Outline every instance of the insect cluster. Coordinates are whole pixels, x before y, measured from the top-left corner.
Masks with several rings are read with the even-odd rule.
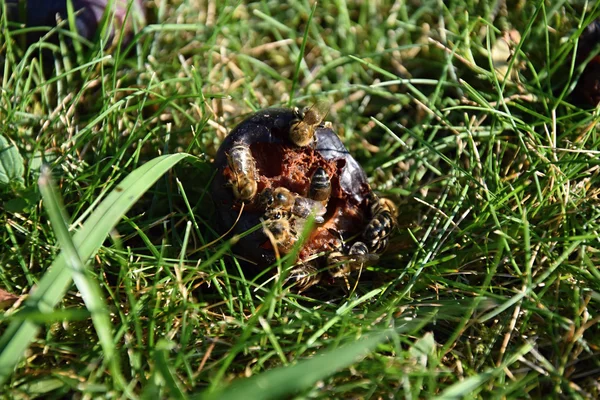
[[[328,281],[347,277],[350,273],[375,262],[386,248],[391,234],[396,225],[396,208],[390,200],[378,197],[371,191],[365,173],[357,162],[353,159],[332,129],[331,123],[323,121],[327,110],[317,105],[304,109],[266,109],[253,114],[234,129],[222,144],[215,159],[217,171],[212,188],[223,232],[231,230],[243,236],[236,246],[236,253],[261,269],[272,264],[276,259],[292,252],[295,246],[300,247],[295,264],[287,277],[302,291],[328,277]],[[314,222],[311,229],[306,233],[306,222],[312,218]]]

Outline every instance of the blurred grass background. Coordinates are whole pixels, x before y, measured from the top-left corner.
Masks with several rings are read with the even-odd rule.
[[[183,398],[190,396],[233,398],[381,398],[597,398],[600,391],[598,233],[598,110],[573,101],[572,93],[584,67],[570,58],[585,27],[600,15],[595,2],[537,1],[259,1],[147,1],[149,25],[139,30],[127,51],[105,52],[98,43],[44,43],[22,48],[19,29],[2,18],[0,36],[2,87],[0,94],[0,133],[19,151],[24,167],[21,177],[1,187],[0,288],[20,298],[0,319],[3,386],[7,398]],[[211,159],[226,134],[249,113],[266,107],[308,104],[323,97],[334,104],[327,118],[368,174],[372,187],[400,205],[400,229],[381,262],[349,280],[354,289],[323,287],[298,295],[275,283],[245,275],[227,239],[218,242],[210,191]],[[28,335],[34,339],[21,359],[9,345]],[[38,283],[59,307],[48,307],[40,296],[26,296]],[[64,290],[51,278],[51,263],[62,270]],[[111,209],[117,226],[100,224]],[[104,200],[121,198],[112,208]],[[52,170],[40,176],[43,162]]]

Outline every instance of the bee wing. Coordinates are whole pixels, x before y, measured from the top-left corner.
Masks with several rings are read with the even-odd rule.
[[[332,102],[327,99],[319,99],[309,107],[304,110],[304,120],[307,124],[314,125],[319,125],[325,119],[329,112],[331,107]]]
[[[324,98],[321,98],[316,101],[310,108],[314,109],[320,114],[324,117],[328,114],[330,110],[332,105],[332,101],[328,99]]]

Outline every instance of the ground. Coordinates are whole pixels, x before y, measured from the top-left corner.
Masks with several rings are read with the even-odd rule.
[[[120,397],[291,398],[597,398],[600,394],[598,233],[600,226],[598,200],[598,110],[578,96],[578,81],[587,62],[572,57],[584,28],[600,15],[599,3],[588,2],[500,1],[268,1],[149,1],[149,25],[139,31],[129,48],[104,52],[98,43],[31,45],[28,51],[1,18],[0,169],[0,287],[7,298],[0,321],[0,383],[7,398],[99,398]],[[400,211],[399,228],[385,257],[345,283],[297,294],[272,276],[277,264],[256,277],[244,270],[229,238],[218,238],[210,189],[212,158],[226,134],[255,109],[310,104],[324,99],[332,103],[327,119],[368,175],[372,188],[395,201]]]

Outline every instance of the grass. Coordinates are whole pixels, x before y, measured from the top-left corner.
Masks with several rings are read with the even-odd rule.
[[[0,135],[9,140],[0,177],[0,289],[21,298],[0,317],[0,391],[6,398],[290,398],[595,398],[600,396],[598,231],[599,225],[598,109],[574,103],[572,93],[583,67],[570,61],[582,29],[600,14],[597,4],[562,2],[443,1],[399,2],[386,1],[248,2],[188,0],[150,3],[152,19],[136,36],[129,52],[106,53],[88,42],[72,48],[45,42],[23,50],[17,29],[0,20],[2,88],[0,92]],[[322,97],[333,102],[328,119],[369,176],[372,187],[400,205],[400,228],[382,261],[362,273],[356,288],[318,287],[298,295],[276,280],[264,283],[276,266],[257,279],[241,268],[229,238],[219,240],[209,186],[213,172],[210,162],[226,133],[251,112],[265,107],[308,104]],[[59,54],[49,65],[44,47]],[[521,38],[503,47],[508,32]]]

